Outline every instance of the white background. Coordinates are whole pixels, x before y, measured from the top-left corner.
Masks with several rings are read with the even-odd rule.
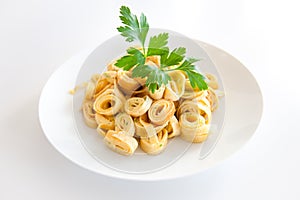
[[[216,0],[174,0],[170,1],[154,0],[109,1],[93,0],[0,0],[0,113],[0,200],[19,199],[25,200],[40,199],[46,200],[61,199],[187,199],[241,199],[245,200],[260,199],[287,199],[292,200],[300,199],[300,131],[299,127],[300,119],[299,59],[300,55],[299,6],[296,0],[275,1],[231,0],[226,1]],[[236,57],[253,73],[261,87],[264,98],[264,111],[261,123],[252,139],[243,149],[221,164],[200,174],[172,181],[154,182],[146,183],[111,179],[85,170],[75,165],[63,157],[47,142],[38,122],[38,99],[43,86],[54,71],[70,57],[88,47],[99,43],[118,33],[115,28],[120,25],[118,9],[123,4],[130,6],[135,13],[145,12],[151,27],[170,29],[214,45],[223,49]]]

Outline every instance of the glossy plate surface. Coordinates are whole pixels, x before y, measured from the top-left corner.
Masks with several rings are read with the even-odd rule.
[[[75,122],[73,115],[73,96],[67,92],[74,87],[78,73],[87,57],[92,51],[86,51],[74,57],[57,69],[50,78],[44,88],[41,95],[39,105],[39,116],[41,125],[46,136],[51,144],[62,154],[70,160],[82,167],[100,174],[117,178],[125,179],[144,180],[158,180],[171,179],[198,173],[213,166],[227,158],[242,147],[250,138],[254,133],[259,123],[261,117],[263,104],[262,97],[259,87],[255,79],[249,71],[236,59],[227,53],[215,47],[199,41],[199,44],[207,53],[216,67],[222,80],[226,96],[225,107],[226,109],[224,125],[221,137],[213,150],[208,156],[201,159],[199,145],[193,145],[179,158],[169,166],[153,172],[136,174],[119,171],[98,162],[83,146],[77,134]]]

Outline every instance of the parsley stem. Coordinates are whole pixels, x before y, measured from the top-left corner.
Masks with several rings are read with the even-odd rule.
[[[146,52],[144,46],[145,45],[142,46],[143,50],[143,54],[146,59],[147,57]]]
[[[163,70],[162,68],[162,71],[166,72],[173,71],[177,70],[177,68],[173,68],[175,69],[171,69]]]

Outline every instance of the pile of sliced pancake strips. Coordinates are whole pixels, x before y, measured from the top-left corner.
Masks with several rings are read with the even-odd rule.
[[[104,143],[112,150],[123,155],[132,155],[139,145],[145,153],[155,155],[161,153],[167,146],[168,140],[175,137],[179,136],[187,142],[199,143],[204,141],[208,136],[212,113],[218,107],[218,97],[215,92],[218,88],[218,83],[214,75],[206,74],[206,81],[209,85],[209,89],[200,91],[191,87],[190,82],[184,72],[180,71],[172,71],[167,74],[172,78],[167,85],[162,85],[152,94],[145,85],[146,78],[132,78],[131,71],[124,71],[111,63],[108,66],[105,72],[101,74],[94,74],[86,86],[85,97],[83,101],[82,109],[85,122],[89,127],[96,128],[97,132],[104,137]],[[158,67],[158,58],[154,56],[147,58],[146,64]]]

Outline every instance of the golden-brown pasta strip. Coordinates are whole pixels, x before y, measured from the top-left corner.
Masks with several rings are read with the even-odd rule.
[[[117,96],[109,94],[110,95],[100,95],[95,101],[93,107],[95,111],[96,112],[103,115],[114,115],[117,113],[118,113],[122,106],[123,105],[121,101]]]
[[[115,126],[115,120],[114,116],[103,115],[101,114],[96,113],[95,115],[95,119],[98,125],[97,128],[97,132],[102,135],[105,136],[107,131],[110,130],[114,130]]]
[[[131,97],[143,97],[149,94],[147,87],[144,87],[140,89],[132,92]]]
[[[103,73],[104,80],[105,78],[109,83],[114,84],[115,81],[117,76],[117,72],[115,71],[107,71]]]
[[[193,100],[196,102],[198,108],[199,114],[205,118],[205,123],[208,124],[210,123],[211,119],[211,108],[209,102],[206,98],[201,98],[203,99],[197,99]]]
[[[180,135],[180,128],[179,123],[176,117],[174,116],[172,116],[168,123],[168,124],[165,129],[167,130],[168,134],[168,138],[172,138],[177,136]]]
[[[145,113],[145,114],[137,118],[135,118],[134,123],[135,125],[136,133],[135,133],[137,137],[148,137],[154,134],[151,131],[151,127],[152,125],[156,133],[157,133],[161,131],[161,130],[167,126],[168,122],[162,125],[156,125],[151,123],[148,117],[147,113]]]
[[[208,73],[205,74],[205,75],[207,79],[207,81],[206,81],[209,87],[215,90],[218,89],[219,85],[218,87],[218,81],[216,77],[212,74]]]
[[[117,132],[118,131],[123,131],[131,136],[134,136],[135,132],[135,128],[134,123],[131,116],[126,113],[119,113],[115,118],[115,123]]]
[[[120,154],[125,155],[132,155],[136,149],[138,145],[138,143],[134,137],[130,136],[123,131],[117,131],[109,130],[105,136],[104,141],[107,146],[114,151]]]
[[[95,84],[91,81],[87,83],[85,94],[85,99],[90,100],[92,100],[94,96],[95,90]]]
[[[177,70],[176,71],[172,71],[167,74],[171,77],[171,79],[165,88],[164,97],[164,98],[169,100],[176,101],[184,94],[185,88],[185,77],[181,71]]]
[[[134,97],[127,99],[127,100],[124,107],[126,112],[130,115],[134,117],[137,117],[142,115],[146,113],[150,107],[152,103],[152,99],[148,96],[147,95],[142,98],[140,97]]]
[[[148,154],[152,155],[156,155],[160,153],[166,148],[168,139],[168,133],[166,129],[161,130],[158,134],[151,137],[147,137],[143,138],[140,139],[140,145],[142,150]]]
[[[207,94],[206,90],[204,90],[200,91],[199,89],[195,88],[192,87],[189,80],[186,80],[185,85],[185,90],[182,96],[182,98],[187,99],[193,99],[197,97],[199,98],[203,98],[202,97],[207,95]]]
[[[100,83],[96,85],[95,90],[94,99],[95,99],[108,89],[112,87],[112,84],[108,84],[110,83],[108,82],[105,80],[106,81],[101,81],[97,82]]]
[[[105,123],[109,129],[114,129],[115,123],[115,118],[114,116],[104,115],[96,113],[95,115],[95,119],[97,123],[98,124]]]
[[[149,96],[154,99],[157,100],[162,98],[164,94],[165,90],[165,85],[161,85],[157,90],[156,89],[154,93],[150,92],[149,91]]]
[[[218,106],[219,102],[219,101],[218,97],[213,89],[210,88],[207,90],[208,94],[206,97],[210,104],[211,108],[211,110],[212,112],[216,110]]]
[[[178,119],[183,113],[190,112],[199,113],[199,111],[198,106],[196,101],[186,100],[182,102],[177,110],[177,114],[176,112]]]
[[[129,95],[133,94],[131,93],[140,87],[139,81],[138,83],[135,79],[131,78],[131,72],[127,71],[118,71],[117,76],[117,83],[120,88],[125,94]]]
[[[100,78],[101,80],[102,75],[100,74],[93,74],[91,78],[91,80],[95,85]]]
[[[91,101],[85,101],[82,106],[83,114],[85,122],[88,126],[92,128],[96,128],[97,126],[97,124],[95,118],[95,113],[93,109],[93,102]]]
[[[154,66],[159,67],[160,65],[160,56],[148,56],[146,59],[145,63],[148,65],[152,63],[152,65],[156,65]]]
[[[208,133],[209,129],[209,125],[206,124],[205,121],[204,117],[197,113],[191,112],[185,112],[187,113],[183,113],[180,117],[179,123],[181,132],[181,138],[189,142],[197,143],[202,142],[207,138]]]
[[[151,106],[148,112],[148,116],[152,123],[156,125],[162,125],[169,121],[172,116],[174,115],[175,111],[175,106],[173,102],[168,100],[162,99],[154,102]]]
[[[109,63],[107,67],[107,70],[110,71],[116,71],[116,72],[122,69],[116,66],[115,65],[115,61],[110,63]]]

